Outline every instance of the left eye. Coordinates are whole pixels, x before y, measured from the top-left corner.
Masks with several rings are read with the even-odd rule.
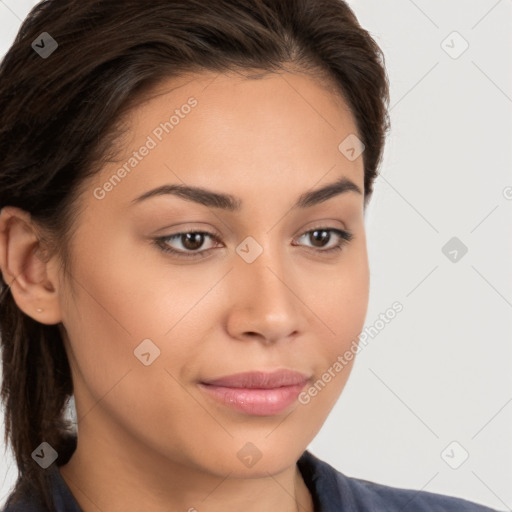
[[[164,252],[171,253],[180,257],[190,258],[199,257],[205,257],[212,248],[199,251],[197,250],[203,246],[205,236],[220,243],[219,239],[215,234],[201,231],[193,231],[189,232],[182,232],[167,236],[154,239],[155,244]],[[353,238],[353,234],[345,230],[341,230],[336,228],[316,228],[305,232],[298,239],[309,236],[316,246],[307,246],[307,248],[319,253],[330,253],[341,250],[343,246],[349,243]],[[324,242],[329,242],[333,233],[340,239],[333,247],[326,249],[319,249],[318,246],[323,247]],[[177,249],[170,247],[169,242],[177,239],[185,249]]]

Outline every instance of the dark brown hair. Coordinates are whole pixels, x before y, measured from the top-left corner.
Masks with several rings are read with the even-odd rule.
[[[350,8],[342,0],[132,0],[47,0],[36,5],[22,24],[15,40],[0,65],[0,208],[11,205],[29,212],[51,254],[59,254],[65,270],[69,261],[69,244],[79,216],[77,200],[87,180],[112,156],[121,131],[120,119],[136,105],[136,100],[164,80],[191,71],[225,72],[235,70],[279,71],[287,66],[325,78],[346,101],[356,121],[358,136],[366,146],[363,154],[365,206],[370,197],[389,125],[388,111],[389,91],[382,52],[368,32],[362,29]],[[19,477],[10,501],[29,495],[39,496],[47,510],[55,509],[48,491],[48,473],[32,460],[31,453],[45,440],[58,452],[57,466],[65,465],[76,447],[76,435],[64,418],[65,407],[74,390],[62,336],[61,325],[43,325],[19,310],[6,283],[0,278],[1,292],[0,316],[3,374],[1,393],[5,409],[5,441],[12,445]],[[45,31],[58,42],[57,50],[44,59],[30,45]]]

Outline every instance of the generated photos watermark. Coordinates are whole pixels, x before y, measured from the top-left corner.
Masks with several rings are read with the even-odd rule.
[[[142,160],[149,155],[151,151],[157,147],[158,143],[162,141],[165,135],[170,133],[198,104],[197,98],[191,96],[181,107],[174,110],[174,112],[167,121],[161,122],[158,126],[154,128],[151,134],[147,136],[145,143],[136,151],[133,151],[132,156],[126,160],[124,164],[115,171],[110,178],[103,183],[103,185],[95,188],[93,194],[96,199],[101,200],[105,198],[108,192],[112,191]]]
[[[379,318],[373,322],[373,324],[365,327],[358,337],[358,340],[353,340],[350,347],[343,354],[338,356],[336,360],[322,375],[317,381],[308,388],[300,393],[298,397],[299,404],[307,405],[311,400],[311,398],[317,396],[326,386],[333,379],[353,360],[355,355],[359,354],[369,343],[368,337],[375,338],[396,315],[403,310],[403,306],[399,301],[395,301],[384,313],[380,313]]]

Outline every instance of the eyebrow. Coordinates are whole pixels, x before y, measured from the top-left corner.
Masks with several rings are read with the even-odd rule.
[[[152,197],[170,194],[191,201],[210,207],[216,208],[232,212],[236,212],[240,210],[242,205],[242,200],[230,194],[216,192],[199,187],[176,184],[167,184],[148,191],[131,201],[132,204],[136,204]],[[357,193],[363,196],[361,189],[346,177],[343,177],[338,180],[321,188],[303,193],[299,197],[291,209],[302,209],[310,207],[326,201],[335,196],[352,191]]]

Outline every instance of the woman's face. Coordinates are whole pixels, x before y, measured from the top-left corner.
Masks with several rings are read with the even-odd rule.
[[[293,465],[321,427],[346,383],[353,361],[343,358],[362,329],[368,305],[369,274],[364,224],[363,194],[364,188],[363,161],[352,141],[357,127],[345,103],[315,80],[300,74],[271,74],[256,80],[237,75],[206,73],[168,81],[152,99],[133,110],[121,160],[104,167],[81,197],[84,207],[71,248],[73,259],[69,277],[60,281],[59,305],[73,377],[80,443],[92,456],[150,466],[174,463],[186,469],[236,477],[258,477]],[[272,372],[279,369],[295,370],[310,378],[291,404],[244,406],[237,408],[218,401],[199,383],[234,374],[253,371]],[[296,206],[300,198],[344,178],[356,186],[343,192],[318,194]],[[203,189],[204,193],[160,193],[140,200],[143,195],[164,185]],[[226,199],[212,201],[213,194],[228,195],[239,208],[228,208]],[[349,231],[354,238],[346,244],[336,230]],[[260,392],[260,400],[273,400],[277,392]],[[321,379],[316,393],[309,388]],[[341,244],[341,250],[326,251]]]

